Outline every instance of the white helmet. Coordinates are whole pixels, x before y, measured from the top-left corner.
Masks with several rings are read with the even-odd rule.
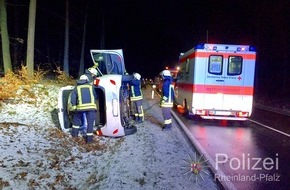
[[[87,70],[94,75],[98,75],[98,71],[94,68],[92,67]]]
[[[169,70],[164,70],[161,72],[162,76],[171,76],[171,74]]]
[[[85,75],[81,75],[79,79],[79,80],[83,80],[88,81],[89,80],[87,76]]]
[[[141,75],[138,73],[134,73],[133,75],[135,79],[140,80],[141,79]]]

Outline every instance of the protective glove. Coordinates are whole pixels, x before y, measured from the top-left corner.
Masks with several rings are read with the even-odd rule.
[[[161,105],[165,103],[165,100],[161,99],[160,102],[159,107],[161,107]]]
[[[93,68],[97,69],[96,68],[100,65],[96,62],[95,62]]]
[[[77,110],[77,106],[70,106],[69,109],[69,111],[73,112]]]

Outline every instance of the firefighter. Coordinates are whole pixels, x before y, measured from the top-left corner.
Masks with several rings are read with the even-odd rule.
[[[93,140],[93,127],[96,115],[97,107],[96,105],[97,95],[93,87],[89,82],[89,78],[85,75],[81,75],[76,85],[71,94],[71,111],[74,111],[72,131],[72,135],[73,137],[77,137],[79,133],[80,126],[84,125],[83,124],[83,115],[85,112],[87,123],[87,130],[86,134],[85,139],[87,143],[91,143]]]
[[[134,109],[135,115],[135,121],[138,123],[142,123],[144,120],[144,115],[143,111],[142,102],[143,96],[141,88],[141,75],[138,73],[133,73],[134,79],[130,81],[130,86],[131,94],[130,98],[131,102],[133,102],[135,110]]]
[[[162,113],[164,121],[163,131],[164,130],[170,130],[172,126],[172,122],[171,109],[173,106],[174,94],[173,83],[172,85],[173,79],[169,70],[165,70],[161,72],[161,75],[163,79],[163,82],[161,94],[160,106],[162,109]]]
[[[94,84],[94,80],[98,77],[99,73],[97,69],[96,68],[98,67],[98,63],[95,63],[94,66],[90,67],[91,68],[86,69],[84,75],[86,75],[88,78],[88,82],[93,85]],[[100,112],[97,112],[95,120],[95,124],[98,128],[100,121]],[[82,133],[85,134],[87,129],[86,130],[86,126],[84,126],[80,128]],[[97,109],[100,110],[99,107],[99,103],[97,100],[96,105],[97,103]],[[86,118],[85,112],[83,115],[84,118]]]

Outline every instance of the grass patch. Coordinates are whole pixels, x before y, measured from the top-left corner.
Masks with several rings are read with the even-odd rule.
[[[0,101],[3,100],[15,99],[16,98],[23,97],[34,99],[36,98],[35,87],[37,87],[38,92],[42,93],[44,95],[49,95],[49,93],[45,87],[45,85],[49,85],[51,84],[55,85],[57,84],[65,86],[68,85],[75,85],[75,80],[71,77],[67,76],[63,71],[61,71],[59,67],[54,71],[55,76],[56,74],[56,79],[48,81],[43,79],[48,72],[49,71],[45,71],[38,68],[34,73],[33,77],[29,77],[28,72],[26,66],[22,66],[20,69],[14,72],[10,71],[4,75],[6,76],[0,78]],[[41,86],[37,86],[39,84],[44,84],[41,89]]]

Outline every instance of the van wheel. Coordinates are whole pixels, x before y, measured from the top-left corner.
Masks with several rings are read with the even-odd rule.
[[[125,127],[124,128],[125,135],[129,135],[133,134],[137,132],[137,127],[132,125],[131,126]]]

